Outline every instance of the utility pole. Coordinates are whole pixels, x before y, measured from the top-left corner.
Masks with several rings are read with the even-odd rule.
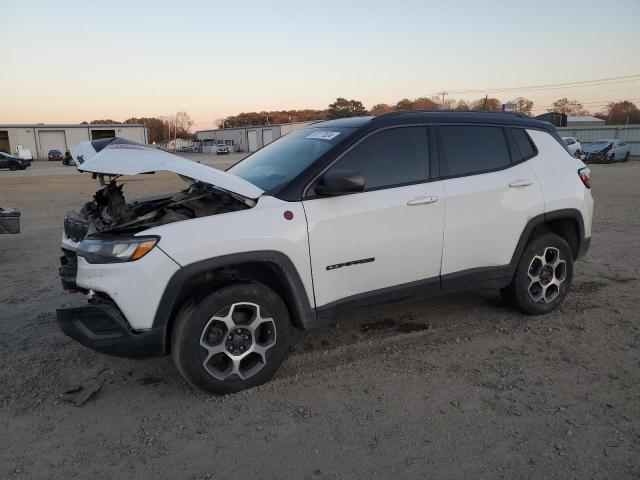
[[[177,112],[174,118],[174,153],[176,152],[177,146]]]
[[[440,94],[442,97],[442,108],[444,111],[445,107],[445,95],[448,93],[445,91],[441,91],[443,92],[439,92],[439,96]]]
[[[487,95],[486,93],[484,102],[483,107],[483,111],[487,110],[486,109],[486,107],[488,99],[488,93]]]

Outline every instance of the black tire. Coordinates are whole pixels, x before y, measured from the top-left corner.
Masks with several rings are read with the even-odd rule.
[[[513,279],[507,287],[501,290],[502,295],[509,304],[521,312],[532,315],[539,315],[549,313],[560,305],[566,296],[570,288],[573,275],[573,257],[569,246],[563,238],[553,233],[543,233],[530,239],[523,252],[517,266]],[[557,267],[548,266],[552,271],[552,277],[549,282],[548,276],[547,261],[552,260],[555,252],[559,252]],[[535,299],[541,291],[542,298]],[[537,277],[535,275],[540,267]],[[530,272],[534,274],[532,279]],[[536,283],[535,278],[539,278]]]
[[[229,285],[209,294],[188,302],[177,315],[172,331],[171,344],[172,357],[178,371],[195,388],[214,393],[225,394],[236,392],[259,385],[269,380],[281,364],[287,352],[290,322],[287,309],[281,297],[261,283],[238,283]],[[236,327],[230,328],[222,321],[215,320],[214,317],[224,317]],[[232,372],[237,363],[244,378]],[[260,319],[251,304],[259,306]],[[262,354],[250,350],[258,348],[265,350]],[[209,358],[208,354],[218,349],[223,349]],[[251,330],[251,322],[257,323],[258,328]],[[240,352],[243,345],[234,342],[244,342],[244,350]],[[201,341],[207,343],[207,347],[201,346]]]
[[[629,160],[630,154],[631,153],[627,152],[623,160],[623,162],[628,162]]]
[[[15,171],[19,169],[18,165],[14,164],[11,164],[10,163],[9,168],[11,171]]]

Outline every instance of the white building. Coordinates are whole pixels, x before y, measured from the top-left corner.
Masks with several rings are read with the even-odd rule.
[[[181,151],[185,149],[190,149],[196,147],[196,142],[190,139],[176,138],[178,139],[173,139],[163,140],[156,143],[156,146],[161,149],[168,151]]]
[[[567,127],[596,126],[605,126],[605,120],[600,119],[595,117],[586,115],[582,116],[567,115]]]
[[[246,127],[206,130],[196,132],[196,139],[201,142],[203,153],[213,153],[216,143],[224,143],[229,146],[232,151],[239,152],[252,152],[261,148],[276,139],[293,131],[301,129],[315,122],[313,121],[266,125],[251,127]]]
[[[144,144],[148,144],[148,135],[147,128],[142,125],[118,124],[113,125],[101,124],[97,125],[79,124],[9,124],[0,126],[0,150],[12,154],[17,154],[21,151],[30,151],[33,159],[47,159],[49,150],[59,150],[63,153],[80,142],[112,137],[120,137]]]

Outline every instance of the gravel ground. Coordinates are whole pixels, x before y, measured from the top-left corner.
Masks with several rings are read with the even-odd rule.
[[[592,167],[596,210],[592,245],[588,257],[577,264],[573,289],[560,309],[543,317],[525,317],[507,308],[496,291],[484,290],[392,304],[342,316],[332,328],[295,333],[290,353],[274,379],[264,386],[230,396],[208,396],[189,388],[174,370],[169,358],[134,361],[95,354],[62,335],[55,324],[55,308],[83,304],[83,297],[62,292],[57,275],[62,218],[66,211],[79,207],[97,189],[95,180],[66,168],[37,164],[27,172],[0,172],[0,204],[22,210],[23,234],[0,236],[0,478],[54,478],[221,479],[253,476],[266,479],[421,478],[640,478],[640,273],[640,162]],[[166,174],[133,177],[124,188],[131,196],[156,193],[180,185],[180,181]],[[64,392],[95,381],[105,382],[99,393],[80,408],[61,401]],[[225,167],[221,162],[214,158],[204,162]]]

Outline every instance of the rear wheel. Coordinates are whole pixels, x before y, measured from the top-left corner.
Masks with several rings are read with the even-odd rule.
[[[205,391],[223,394],[235,392],[262,384],[269,379],[281,364],[287,351],[289,334],[289,317],[287,309],[282,300],[276,293],[260,283],[244,283],[230,285],[187,304],[178,315],[173,329],[171,345],[173,360],[179,372],[193,386]]]
[[[505,299],[515,308],[525,313],[533,315],[545,314],[553,310],[563,301],[569,290],[573,274],[573,259],[571,251],[566,241],[561,237],[553,233],[545,233],[530,239],[522,255],[511,283],[501,291]]]
[[[628,162],[629,161],[630,153],[631,152],[627,152],[623,160],[624,162]]]

